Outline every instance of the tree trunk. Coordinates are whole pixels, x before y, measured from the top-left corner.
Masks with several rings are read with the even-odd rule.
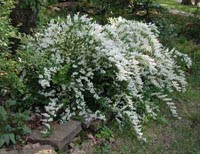
[[[24,8],[22,6],[23,3],[25,3],[24,0],[19,0],[19,2],[12,11],[10,15],[11,20],[11,24],[15,27],[18,27],[20,32],[28,34],[31,34],[31,29],[36,28],[36,24],[38,16],[38,11],[28,7]]]
[[[28,34],[32,34],[32,29],[36,28],[37,24],[36,24],[38,16],[38,14],[37,10],[33,10],[32,8],[26,7],[28,8],[23,8],[21,7],[24,2],[25,4],[25,0],[19,0],[18,5],[17,3],[15,7],[12,11],[10,15],[11,23],[13,26],[18,28],[19,32]],[[11,50],[13,55],[17,53],[16,52],[18,48],[20,43],[20,39],[11,37],[13,38],[9,38],[9,41],[13,43],[10,44],[10,50]]]
[[[200,3],[200,0],[195,0],[195,5],[199,5],[197,4]]]
[[[192,4],[191,0],[182,0],[182,4],[187,5],[192,5]]]

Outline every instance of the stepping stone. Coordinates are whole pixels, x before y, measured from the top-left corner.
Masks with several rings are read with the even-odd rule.
[[[0,150],[0,154],[56,154],[55,150],[54,149],[54,148],[49,145],[40,145],[40,146],[33,148],[29,148],[31,147],[21,150],[13,150],[7,151],[6,149],[2,149]]]
[[[53,130],[53,134],[48,137],[43,137],[43,136],[39,130],[33,130],[31,134],[28,138],[28,142],[33,143],[38,143],[42,145],[50,145],[54,147],[55,148],[61,149],[65,149],[66,145],[67,145],[72,141],[74,137],[78,135],[82,129],[81,124],[81,122],[75,121],[70,121],[65,124],[61,125],[60,125]]]
[[[15,150],[8,151],[5,149],[0,149],[0,154],[20,154],[19,151]]]
[[[22,151],[23,152],[19,154],[57,154],[54,149],[54,148],[49,145],[42,145],[36,148],[31,149],[27,148],[29,149],[25,149]]]

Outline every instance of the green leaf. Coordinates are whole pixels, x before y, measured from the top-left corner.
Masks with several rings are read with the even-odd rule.
[[[25,125],[23,125],[22,130],[23,130],[23,134],[30,134],[31,132],[31,130]]]
[[[25,111],[23,112],[24,116],[24,120],[26,121],[30,120],[30,116],[28,115],[30,115],[30,111]]]
[[[6,143],[8,146],[10,143],[10,141],[9,134],[4,134],[3,136]]]
[[[4,145],[5,141],[3,137],[1,135],[0,140],[0,148]]]
[[[17,104],[18,103],[14,100],[8,99],[10,100],[6,101],[6,107],[8,108],[13,106]]]
[[[9,134],[9,137],[13,144],[16,144],[15,136],[12,132],[12,134]]]
[[[7,119],[7,113],[5,109],[3,108],[5,107],[0,106],[0,118],[2,121],[6,121]]]

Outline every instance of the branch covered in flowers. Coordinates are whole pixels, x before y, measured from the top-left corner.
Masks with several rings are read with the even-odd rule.
[[[86,16],[77,15],[72,16],[68,16],[66,22],[60,19],[56,20],[52,20],[44,31],[36,34],[34,39],[32,39],[26,48],[28,56],[21,56],[22,61],[27,67],[25,73],[25,77],[29,86],[34,94],[23,99],[25,100],[32,96],[42,108],[40,113],[43,118],[43,122],[46,128],[45,133],[50,129],[50,125],[52,121],[57,121],[64,122],[76,116],[84,118],[88,120],[93,119],[101,119],[105,120],[114,117],[120,124],[128,120],[132,123],[138,138],[143,138],[141,123],[144,117],[149,116],[156,118],[158,107],[155,101],[161,100],[167,104],[171,110],[174,116],[178,116],[175,105],[169,94],[175,91],[184,92],[186,86],[185,75],[182,66],[183,62],[187,67],[191,67],[191,60],[185,55],[175,50],[169,50],[164,48],[158,41],[158,32],[155,26],[139,22],[126,20],[120,17],[110,19],[110,23],[104,26],[98,24]],[[34,69],[34,73],[30,70]]]

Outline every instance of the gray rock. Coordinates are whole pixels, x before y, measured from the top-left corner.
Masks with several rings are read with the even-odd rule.
[[[32,149],[28,148],[23,150],[21,154],[56,154],[55,150],[54,149],[54,148],[49,145],[42,145],[40,146]]]
[[[6,149],[2,149],[0,150],[0,154],[56,154],[55,149],[48,145],[40,145],[42,146],[38,146],[34,148],[28,147],[24,148],[26,149],[20,150],[13,150],[7,151]]]
[[[5,149],[0,149],[0,154],[20,154],[20,151],[16,150],[13,150],[9,151]]]
[[[60,125],[56,128],[54,130],[52,135],[48,137],[44,138],[39,130],[33,130],[31,134],[28,138],[28,142],[33,143],[39,143],[43,145],[50,145],[56,148],[61,149],[65,149],[66,145],[68,145],[73,139],[77,134],[79,134],[82,129],[81,124],[80,122],[76,121],[70,121],[65,124],[61,125]]]

